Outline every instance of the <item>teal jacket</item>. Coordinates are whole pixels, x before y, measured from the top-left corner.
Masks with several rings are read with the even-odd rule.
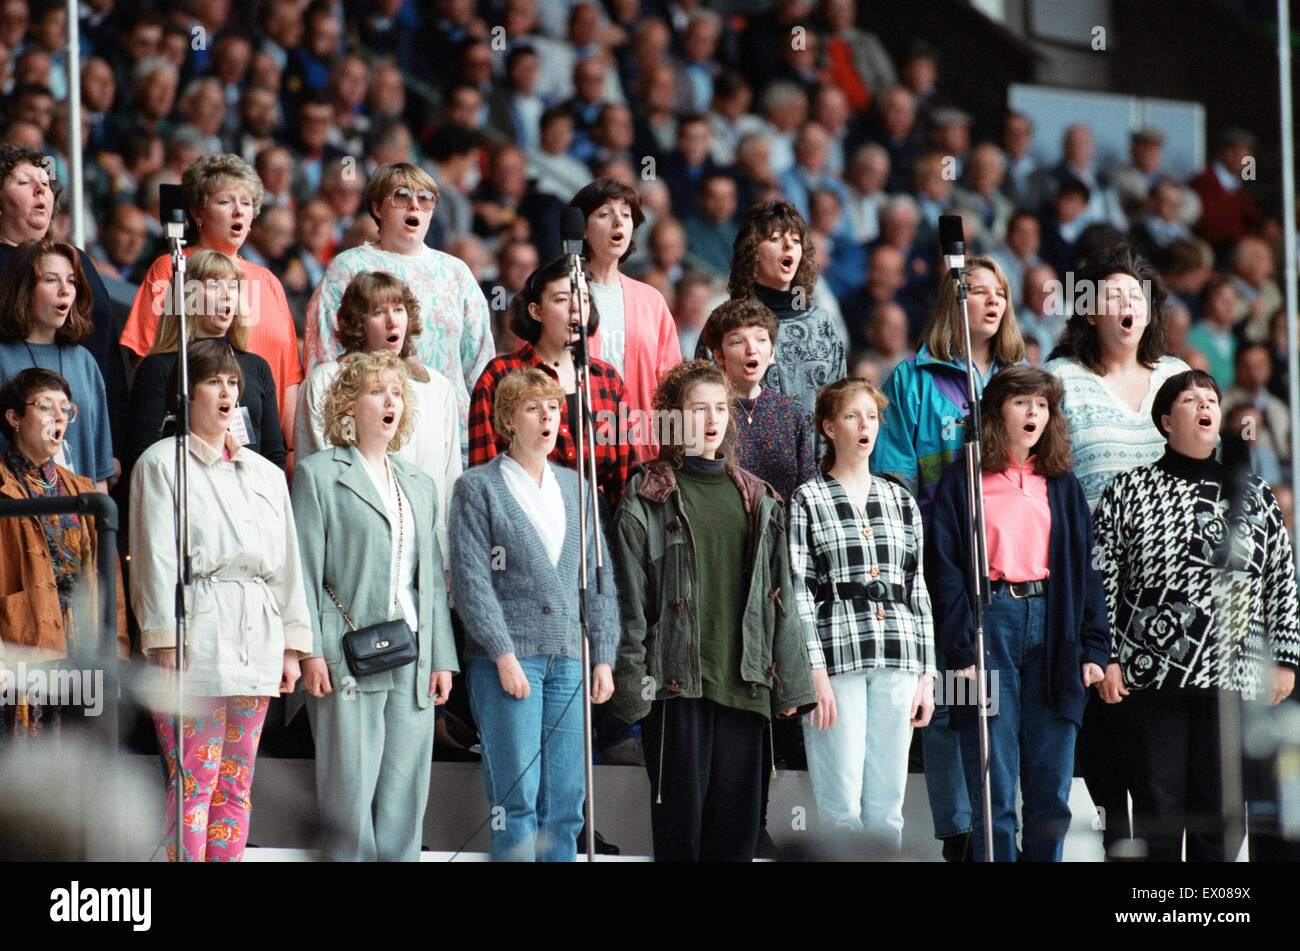
[[[696,570],[693,536],[685,516],[674,467],[657,458],[634,468],[614,517],[611,531],[623,628],[615,669],[614,713],[628,722],[638,722],[650,712],[652,701],[676,697],[699,698],[703,695],[696,590]],[[802,714],[816,705],[802,623],[795,607],[790,571],[784,509],[768,484],[740,468],[731,476],[740,492],[749,521],[745,562],[751,577],[743,617],[741,669],[735,673],[743,683],[770,686],[773,716],[792,707]]]
[[[965,361],[943,361],[933,357],[923,343],[917,355],[899,363],[884,384],[883,391],[889,402],[871,462],[871,471],[896,477],[913,493],[920,507],[924,524],[928,529],[931,506],[937,485],[944,470],[960,453],[964,442],[963,423],[967,398]],[[985,384],[1003,365],[994,362],[987,377],[976,380],[977,399],[981,396]]]
[[[388,620],[392,605],[389,569],[396,533],[390,527],[382,499],[364,468],[366,464],[356,447],[334,447],[302,459],[295,468],[292,498],[313,637],[312,655],[325,658],[336,690],[350,675],[340,647],[346,623],[324,588],[326,581],[358,628]],[[419,619],[416,700],[421,709],[433,703],[427,694],[430,672],[458,669],[447,598],[442,556],[435,535],[437,496],[432,478],[392,455],[388,456],[407,505],[405,531],[415,533],[417,606]],[[395,682],[390,671],[354,678],[359,691],[391,690]]]

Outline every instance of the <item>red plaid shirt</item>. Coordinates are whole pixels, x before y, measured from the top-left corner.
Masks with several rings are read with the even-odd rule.
[[[626,430],[627,407],[623,381],[616,370],[607,363],[594,358],[591,362],[591,404],[594,415],[595,447],[598,482],[611,508],[617,505],[635,458]],[[524,342],[516,352],[495,357],[489,362],[474,388],[471,398],[468,423],[469,435],[468,466],[484,464],[509,447],[509,441],[494,431],[492,419],[496,388],[504,377],[514,371],[535,367],[540,368],[558,381],[557,371],[538,357],[531,344]],[[562,421],[554,449],[548,458],[554,463],[573,469],[577,469],[577,443],[569,424],[567,408],[562,414]]]

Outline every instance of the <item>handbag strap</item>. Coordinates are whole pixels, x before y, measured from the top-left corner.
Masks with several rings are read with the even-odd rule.
[[[398,596],[399,579],[404,538],[404,514],[402,493],[394,471],[392,478],[397,500],[399,527],[399,539],[397,549],[397,570],[393,572],[392,599],[393,608],[390,620],[400,615]],[[324,588],[352,631],[357,631],[356,626],[347,613],[337,598],[332,588],[328,582],[324,582]]]

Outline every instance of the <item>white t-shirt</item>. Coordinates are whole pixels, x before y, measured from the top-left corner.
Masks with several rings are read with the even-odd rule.
[[[540,487],[520,464],[507,455],[502,457],[501,472],[507,486],[535,529],[553,566],[557,565],[563,549],[567,520],[563,496],[550,463],[545,464]]]
[[[623,295],[621,284],[605,285],[589,280],[588,285],[599,316],[600,359],[614,366],[621,378],[624,374],[626,342],[626,326]]]
[[[401,544],[393,544],[393,553],[390,565],[389,591],[392,591],[393,580],[397,579],[397,600],[403,618],[412,630],[418,630],[418,612],[415,596],[416,557],[415,552],[415,524],[408,497],[401,492],[391,465],[385,464],[383,473],[377,473],[367,461],[365,468],[385,505],[393,541]]]

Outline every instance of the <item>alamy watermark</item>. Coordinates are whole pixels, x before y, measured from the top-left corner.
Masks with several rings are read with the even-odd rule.
[[[19,662],[13,667],[0,668],[0,706],[15,706],[25,703],[42,705],[81,706],[87,716],[99,716],[104,705],[103,669],[52,668],[41,666],[28,667],[26,662]]]

